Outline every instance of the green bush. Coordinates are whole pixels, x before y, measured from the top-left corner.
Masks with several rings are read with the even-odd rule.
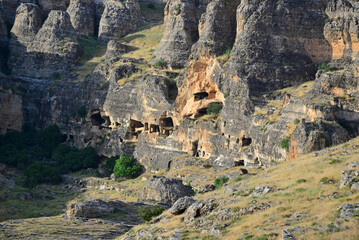
[[[123,153],[120,157],[120,159],[117,159],[116,162],[113,172],[116,177],[128,177],[132,178],[136,177],[141,174],[142,168],[132,157],[128,157],[124,154]]]
[[[213,103],[209,105],[207,109],[207,114],[217,114],[222,110],[223,106],[223,104],[221,103]]]
[[[214,184],[216,188],[217,189],[221,188],[227,181],[228,183],[229,178],[227,177],[220,177],[222,178],[217,178],[214,180]]]
[[[164,60],[162,59],[158,61],[155,63],[156,68],[157,67],[158,67],[162,68],[165,67],[166,64]]]
[[[289,149],[290,139],[288,138],[284,138],[283,140],[282,138],[281,145],[282,150],[283,149],[287,149],[288,150]]]
[[[24,173],[25,179],[25,186],[32,188],[33,187],[41,183],[54,184],[61,182],[61,177],[60,172],[57,168],[52,166],[46,165],[40,162],[36,162],[31,165],[27,167]]]
[[[296,125],[300,123],[300,120],[299,119],[295,119],[294,124],[296,124]]]
[[[332,67],[328,64],[321,64],[318,68],[318,70],[330,71],[334,71],[337,69],[333,67]]]
[[[153,217],[155,217],[159,215],[163,212],[163,208],[159,206],[153,206],[155,207],[151,207],[141,208],[142,207],[137,208],[137,211],[142,220],[146,221],[147,222],[151,221]]]
[[[102,168],[106,170],[111,172],[112,173],[114,168],[116,164],[116,160],[120,158],[118,156],[114,156],[114,157],[107,158],[104,164],[102,164]]]

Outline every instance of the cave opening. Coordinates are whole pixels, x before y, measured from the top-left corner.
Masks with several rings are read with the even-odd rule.
[[[245,164],[244,160],[240,160],[235,162],[235,166],[245,166]]]
[[[194,101],[199,101],[204,99],[208,97],[210,95],[206,92],[197,92],[199,93],[195,93],[194,96]]]
[[[192,149],[193,155],[194,157],[198,157],[199,156],[198,151],[198,139],[196,142],[195,140],[192,144]]]
[[[207,108],[201,108],[203,109],[198,109],[195,115],[195,119],[196,118],[203,116],[207,114]]]
[[[105,122],[104,122],[106,126],[110,126],[111,124],[110,117],[108,116],[104,116],[101,118],[103,118]]]
[[[97,112],[93,114],[92,114],[90,118],[91,118],[91,121],[92,125],[96,126],[100,126],[107,121],[104,120],[106,119],[103,119],[100,113],[101,112]]]
[[[160,130],[161,134],[163,134],[169,136],[173,130],[174,125],[173,122],[172,118],[170,117],[164,117],[166,118],[161,118],[160,121]]]
[[[150,125],[150,133],[160,132],[160,126],[159,125],[151,124]]]
[[[139,121],[138,121],[131,119],[130,122],[130,138],[134,138],[137,139],[139,134],[143,131],[143,129],[144,125]]]
[[[251,138],[247,138],[244,136],[243,135],[242,142],[242,147],[249,146],[251,145],[252,141],[252,139]]]

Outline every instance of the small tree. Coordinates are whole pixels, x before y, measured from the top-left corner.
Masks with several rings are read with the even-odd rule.
[[[113,170],[115,176],[118,177],[128,177],[133,178],[138,176],[141,172],[141,167],[132,157],[128,157],[124,154],[123,153],[120,157],[120,159],[117,159],[116,162],[115,166]]]

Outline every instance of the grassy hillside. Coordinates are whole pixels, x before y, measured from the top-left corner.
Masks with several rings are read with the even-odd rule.
[[[141,225],[134,228],[134,233],[147,228],[149,234],[153,233],[157,236],[169,236],[176,232],[180,232],[183,239],[227,239],[231,240],[244,239],[254,239],[258,240],[271,239],[281,239],[283,229],[294,229],[293,234],[297,239],[359,239],[359,212],[352,218],[347,221],[338,220],[338,207],[350,203],[359,202],[359,192],[349,192],[349,187],[339,188],[339,184],[342,170],[348,169],[348,164],[359,160],[359,137],[347,143],[321,152],[318,157],[312,154],[305,155],[296,160],[281,163],[276,166],[264,170],[258,169],[252,169],[248,175],[232,179],[220,189],[209,193],[196,195],[195,200],[203,201],[214,199],[221,205],[208,216],[201,218],[190,224],[183,223],[184,215],[174,216],[167,212],[163,214],[168,218],[162,223]],[[195,188],[212,181],[223,172],[216,174],[211,170],[191,167],[166,174],[181,176],[187,181],[193,179],[191,183]],[[215,215],[226,210],[234,214],[244,208],[260,204],[270,204],[268,209],[243,216],[230,218],[227,222],[219,220]],[[267,194],[253,197],[251,193],[257,186],[268,186],[272,190]],[[203,233],[207,226],[201,226],[207,222],[215,224],[222,234],[207,234]],[[239,168],[224,171],[230,173],[239,172]],[[340,222],[340,226],[336,226],[336,222]],[[238,191],[232,191],[234,186]]]

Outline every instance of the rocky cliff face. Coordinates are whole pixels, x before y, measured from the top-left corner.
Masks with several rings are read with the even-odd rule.
[[[18,17],[19,21],[15,21],[14,30],[14,36],[19,35],[20,41],[19,39],[20,46],[16,44],[11,46],[11,59],[12,67],[16,76],[22,76],[40,78],[50,78],[67,71],[72,68],[79,58],[81,50],[75,31],[71,23],[70,18],[67,12],[53,10],[50,13],[48,17],[38,32],[32,30],[17,34],[16,29],[23,29],[23,21]]]
[[[81,50],[78,39],[89,33],[97,33],[97,16],[102,15],[98,30],[99,39],[104,41],[118,38],[137,28],[143,23],[139,1],[81,1],[70,1],[67,11],[51,11],[45,22],[42,21],[45,11],[35,4],[20,4],[12,31],[10,64],[13,70],[13,83],[17,88],[29,90],[24,94],[22,104],[24,109],[29,109],[29,114],[24,116],[25,121],[35,123],[39,128],[55,122],[77,146],[83,147],[91,145],[102,155],[111,156],[123,153],[133,154],[146,168],[169,169],[193,163],[194,159],[204,158],[214,165],[219,162],[226,162],[229,167],[239,163],[249,166],[258,165],[269,165],[274,161],[296,158],[301,154],[344,142],[359,134],[358,2],[349,0],[313,1],[210,1],[170,0],[165,7],[164,34],[158,46],[148,50],[145,45],[127,46],[122,42],[113,40],[109,42],[106,53],[95,69],[81,82],[69,73],[76,68]],[[154,59],[137,57],[141,51],[153,52]],[[224,107],[215,114],[206,114],[214,105]],[[83,107],[87,110],[85,116],[79,116],[76,112]],[[183,68],[183,72],[177,77],[172,68]],[[145,60],[159,68],[151,68]],[[141,39],[141,34],[130,37]],[[37,79],[23,79],[29,77]]]

